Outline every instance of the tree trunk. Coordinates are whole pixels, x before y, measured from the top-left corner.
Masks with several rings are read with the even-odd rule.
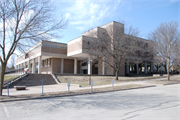
[[[2,90],[4,83],[4,79],[6,67],[6,65],[2,64],[1,72],[1,76],[0,87],[0,96],[2,96]]]
[[[116,72],[116,80],[118,80],[118,69]]]
[[[169,69],[170,63],[170,59],[168,59],[167,69],[168,79],[169,81],[170,79]]]

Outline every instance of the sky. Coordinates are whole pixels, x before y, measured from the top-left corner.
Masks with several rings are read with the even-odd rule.
[[[123,20],[130,25],[134,27],[139,29],[141,34],[141,37],[147,39],[147,34],[157,28],[160,23],[174,21],[178,21],[180,24],[180,0],[52,0],[52,4],[56,7],[55,14],[56,20],[61,19],[62,16],[65,16],[68,20],[68,24],[65,29],[61,30],[62,39],[52,39],[52,41],[60,42],[65,43],[74,39],[81,36],[81,34],[93,28],[98,27],[99,27],[112,21],[114,21],[118,22]],[[124,26],[127,27],[129,26]]]
[[[174,21],[178,21],[180,25],[180,0],[51,0],[53,8],[55,6],[54,17],[57,21],[60,20],[63,15],[68,21],[66,28],[61,30],[61,33],[62,37],[58,39],[51,39],[51,41],[66,43],[76,38],[81,36],[81,34],[93,28],[102,26],[103,25],[113,21],[119,22],[120,21],[124,21],[129,24],[124,26],[126,27],[125,28],[131,25],[132,26],[139,29],[140,31],[140,37],[146,39],[147,39],[148,32],[149,33],[157,28],[160,23]],[[11,60],[9,60],[8,63],[10,62],[11,64]],[[15,56],[15,60],[16,58],[18,56]]]

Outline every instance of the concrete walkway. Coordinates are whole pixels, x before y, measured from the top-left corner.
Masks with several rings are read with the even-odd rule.
[[[42,93],[42,86],[34,86],[32,87],[27,87],[27,90],[21,90],[17,91],[13,88],[10,88],[9,91],[9,95],[18,95],[29,94]],[[68,91],[68,88],[66,84],[58,84],[54,85],[44,85],[43,88],[43,92],[46,93],[51,92],[55,92]],[[155,85],[157,84],[146,83],[149,81],[156,81],[161,80],[165,80],[168,78],[160,78],[156,79],[150,79],[141,81],[131,82],[122,83],[114,84],[114,86],[120,86],[133,84],[144,85]],[[70,87],[70,91],[77,90],[91,89],[91,87],[78,87],[77,85],[73,85]],[[93,86],[93,88],[99,88],[112,87],[112,84],[109,84],[107,85]],[[3,95],[7,95],[7,89],[4,89],[3,91]],[[173,76],[175,77],[170,77],[173,78],[180,78],[180,76]]]

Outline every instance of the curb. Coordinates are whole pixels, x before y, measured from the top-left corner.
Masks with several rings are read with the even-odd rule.
[[[170,83],[166,84],[163,84],[163,86],[168,85],[180,84],[180,83]]]
[[[37,97],[27,98],[18,99],[6,100],[0,100],[0,104],[2,102],[10,102],[17,101],[32,100],[38,99],[51,98],[62,97],[73,96],[82,95],[95,94],[99,93],[112,92],[119,91],[128,90],[139,89],[143,88],[156,87],[156,85],[149,85],[151,86],[146,86],[134,88],[124,89],[111,90],[101,91],[90,92],[78,93],[70,93],[72,92],[62,95],[48,96]]]

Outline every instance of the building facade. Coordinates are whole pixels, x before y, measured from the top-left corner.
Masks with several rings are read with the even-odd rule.
[[[120,27],[124,29],[124,25],[120,23],[114,21],[100,27],[97,27],[91,30],[92,32],[96,34],[92,34],[95,36],[90,36],[88,32],[83,33],[81,36],[68,42],[67,44],[54,42],[46,41],[41,41],[37,44],[24,53],[19,56],[16,61],[16,68],[27,68],[29,69],[31,73],[48,74],[52,73],[71,74],[87,74],[108,75],[115,75],[115,72],[112,67],[111,67],[101,60],[96,61],[96,63],[92,64],[92,60],[91,62],[93,56],[88,54],[87,50],[82,47],[88,44],[89,37],[94,38],[98,40],[100,34],[104,32],[106,32],[110,25],[116,27]],[[119,72],[119,75],[123,76],[128,74],[133,73],[137,74],[144,73],[146,74],[154,71],[154,67],[153,60],[145,61],[142,63],[138,63],[138,62],[134,65],[129,65],[128,59],[127,58],[126,64],[122,66]],[[149,41],[141,38],[137,38],[147,45]],[[86,62],[82,62],[83,61],[81,60],[85,58],[88,60]],[[129,36],[124,34],[124,30],[123,32],[124,36],[128,37]],[[141,58],[137,58],[135,59],[139,59]]]

